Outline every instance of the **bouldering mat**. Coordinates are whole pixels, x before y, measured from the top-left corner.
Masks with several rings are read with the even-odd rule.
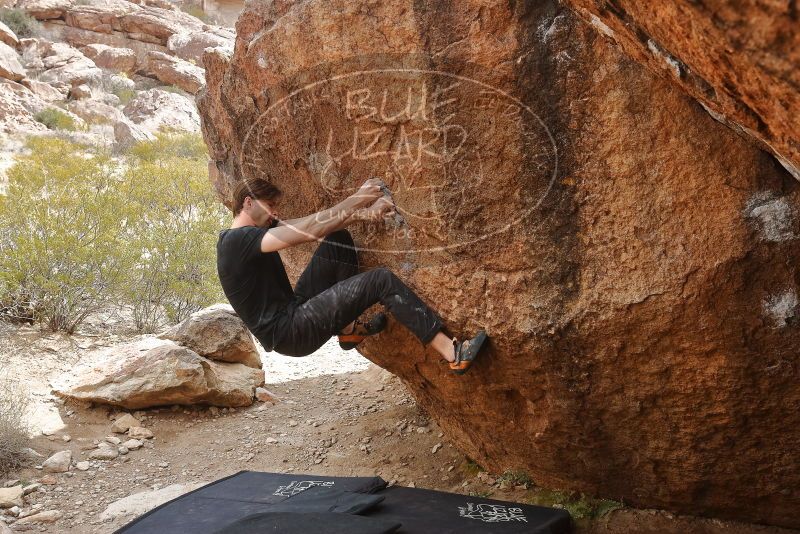
[[[563,510],[414,488],[388,487],[380,477],[332,477],[297,474],[283,474],[243,471],[207,485],[161,505],[119,529],[115,534],[143,534],[147,533],[198,534],[268,532],[301,533],[369,532],[481,534],[490,533],[523,533],[554,534],[569,533],[571,526],[570,515]],[[310,530],[308,524],[317,526]]]

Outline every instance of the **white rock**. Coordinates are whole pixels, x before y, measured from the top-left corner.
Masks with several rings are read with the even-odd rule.
[[[99,519],[104,522],[123,517],[139,516],[156,507],[179,496],[194,490],[206,484],[206,481],[192,484],[175,484],[156,490],[137,493],[111,503],[100,515]]]
[[[146,428],[142,427],[131,427],[128,431],[128,436],[133,439],[138,440],[147,439],[151,439],[154,437],[152,431]]]
[[[0,41],[0,77],[16,81],[21,80],[26,77],[26,72],[19,60],[19,56],[15,49],[4,42]]]
[[[80,461],[82,462],[77,462],[76,467],[79,471],[87,471],[90,467],[90,462],[86,461]]]
[[[15,506],[23,507],[24,503],[22,499],[24,493],[23,491],[23,487],[18,485],[7,488],[0,488],[0,508],[11,508]]]
[[[121,444],[129,450],[136,450],[142,447],[143,446],[143,442],[137,439],[130,439]]]
[[[41,512],[20,519],[14,524],[19,526],[28,524],[47,523],[52,523],[58,521],[64,514],[58,510],[50,510]]]
[[[107,444],[101,444],[101,446],[94,450],[90,452],[89,457],[90,459],[105,460],[112,460],[117,458],[119,453],[117,449],[112,447]]]
[[[43,464],[43,471],[51,473],[59,473],[68,471],[72,460],[72,452],[68,450],[64,451],[61,451],[50,456]]]
[[[126,433],[130,427],[141,427],[142,423],[132,415],[126,413],[115,420],[111,428],[112,432],[117,433]]]

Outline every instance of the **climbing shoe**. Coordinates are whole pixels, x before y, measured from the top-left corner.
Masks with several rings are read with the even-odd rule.
[[[455,361],[449,364],[451,370],[455,373],[460,375],[467,372],[478,355],[484,343],[488,337],[484,330],[479,330],[474,338],[459,343],[455,338],[453,341],[455,357]]]
[[[338,338],[341,349],[350,350],[354,348],[367,337],[378,333],[384,330],[387,324],[387,317],[383,312],[379,312],[368,321],[364,322],[358,319],[354,322],[354,326],[351,332],[347,334],[339,334]]]

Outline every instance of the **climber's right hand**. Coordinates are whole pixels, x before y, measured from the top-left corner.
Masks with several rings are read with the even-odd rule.
[[[378,178],[370,178],[364,182],[364,184],[352,196],[358,200],[360,206],[367,206],[373,203],[374,201],[383,196],[383,192],[381,188],[383,181]]]

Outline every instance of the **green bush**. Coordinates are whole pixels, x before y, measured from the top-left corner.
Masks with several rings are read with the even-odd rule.
[[[137,328],[140,332],[152,332],[165,320],[171,323],[179,322],[198,310],[224,298],[216,276],[216,241],[218,232],[226,223],[229,214],[217,200],[208,181],[207,151],[200,134],[160,134],[155,141],[140,143],[131,148],[128,167],[125,174],[126,194],[137,211],[131,229],[131,245],[141,253],[135,268],[128,276],[126,300],[132,304]]]
[[[165,321],[176,322],[223,297],[216,275],[215,246],[218,231],[225,225],[228,214],[215,197],[207,178],[207,154],[200,134],[160,135],[155,141],[135,145],[120,163],[101,151],[59,139],[31,138],[28,144],[31,154],[18,160],[9,171],[8,195],[0,198],[0,263],[0,312],[8,318],[35,321],[52,330],[74,331],[89,314],[109,304],[130,304],[139,332],[152,332]]]
[[[5,24],[20,38],[34,37],[41,35],[42,31],[41,23],[33,17],[27,14],[24,10],[17,8],[2,8],[0,11],[0,20]]]
[[[9,311],[43,324],[51,330],[73,332],[86,316],[111,300],[130,266],[130,254],[126,252],[123,239],[128,202],[122,195],[112,162],[106,154],[62,139],[47,137],[33,137],[28,140],[29,155],[21,157],[9,171],[7,194],[0,207],[0,285],[4,292],[1,299],[7,315]]]
[[[56,108],[47,108],[33,115],[35,120],[45,125],[48,129],[55,130],[59,130],[76,131],[76,125],[74,119],[66,113]]]

